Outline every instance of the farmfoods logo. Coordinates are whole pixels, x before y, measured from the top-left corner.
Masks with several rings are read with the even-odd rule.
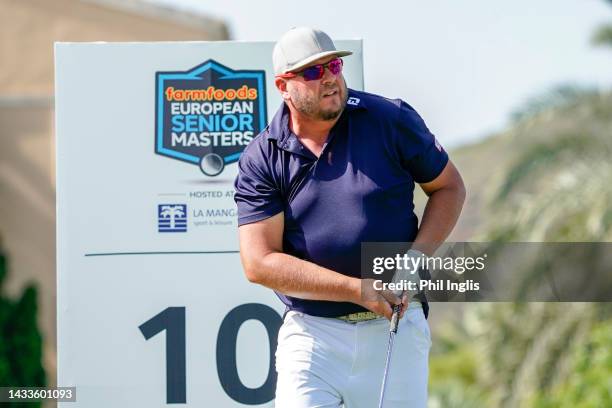
[[[156,137],[155,150],[157,154],[197,165],[206,176],[217,176],[222,172],[226,165],[237,161],[246,146],[266,125],[265,70],[241,70],[235,71],[213,60],[209,60],[185,72],[156,72]]]

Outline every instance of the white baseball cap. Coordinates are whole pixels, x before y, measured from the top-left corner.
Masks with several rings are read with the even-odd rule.
[[[339,57],[351,55],[352,51],[337,50],[331,38],[323,31],[306,27],[295,27],[286,32],[277,42],[274,47],[272,56],[275,75],[277,75],[298,70],[321,58],[334,55]]]

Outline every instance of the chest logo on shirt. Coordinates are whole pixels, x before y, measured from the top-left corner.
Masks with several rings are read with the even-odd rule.
[[[347,104],[355,106],[359,105],[360,99],[356,97],[349,97],[347,101]]]
[[[155,150],[156,154],[195,165],[207,176],[216,176],[222,173],[226,165],[236,162],[242,152],[255,135],[261,132],[267,124],[267,118],[264,70],[233,70],[211,59],[187,71],[156,72],[156,95]]]

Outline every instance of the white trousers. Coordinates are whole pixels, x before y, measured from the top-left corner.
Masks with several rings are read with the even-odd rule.
[[[279,332],[276,356],[276,368],[278,375],[275,406],[279,408],[377,408],[386,358],[389,334],[389,321],[383,318],[359,323],[347,323],[337,319],[317,317],[297,312],[289,311]],[[384,407],[389,408],[421,408],[427,405],[428,359],[431,342],[429,326],[419,302],[412,302],[400,322],[394,345]]]

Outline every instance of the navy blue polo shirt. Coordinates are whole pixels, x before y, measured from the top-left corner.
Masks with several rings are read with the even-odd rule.
[[[415,110],[405,102],[349,89],[346,108],[330,133],[319,158],[306,148],[289,128],[289,111],[284,102],[268,127],[252,140],[242,154],[238,165],[240,170],[235,182],[239,225],[258,222],[284,211],[283,249],[286,253],[349,276],[360,277],[360,254],[362,242],[409,242],[415,239],[418,229],[418,220],[414,212],[413,196],[414,184],[432,181],[441,173],[448,161],[447,155]],[[359,305],[343,302],[305,300],[276,293],[288,308],[315,316],[332,317],[365,310]]]

